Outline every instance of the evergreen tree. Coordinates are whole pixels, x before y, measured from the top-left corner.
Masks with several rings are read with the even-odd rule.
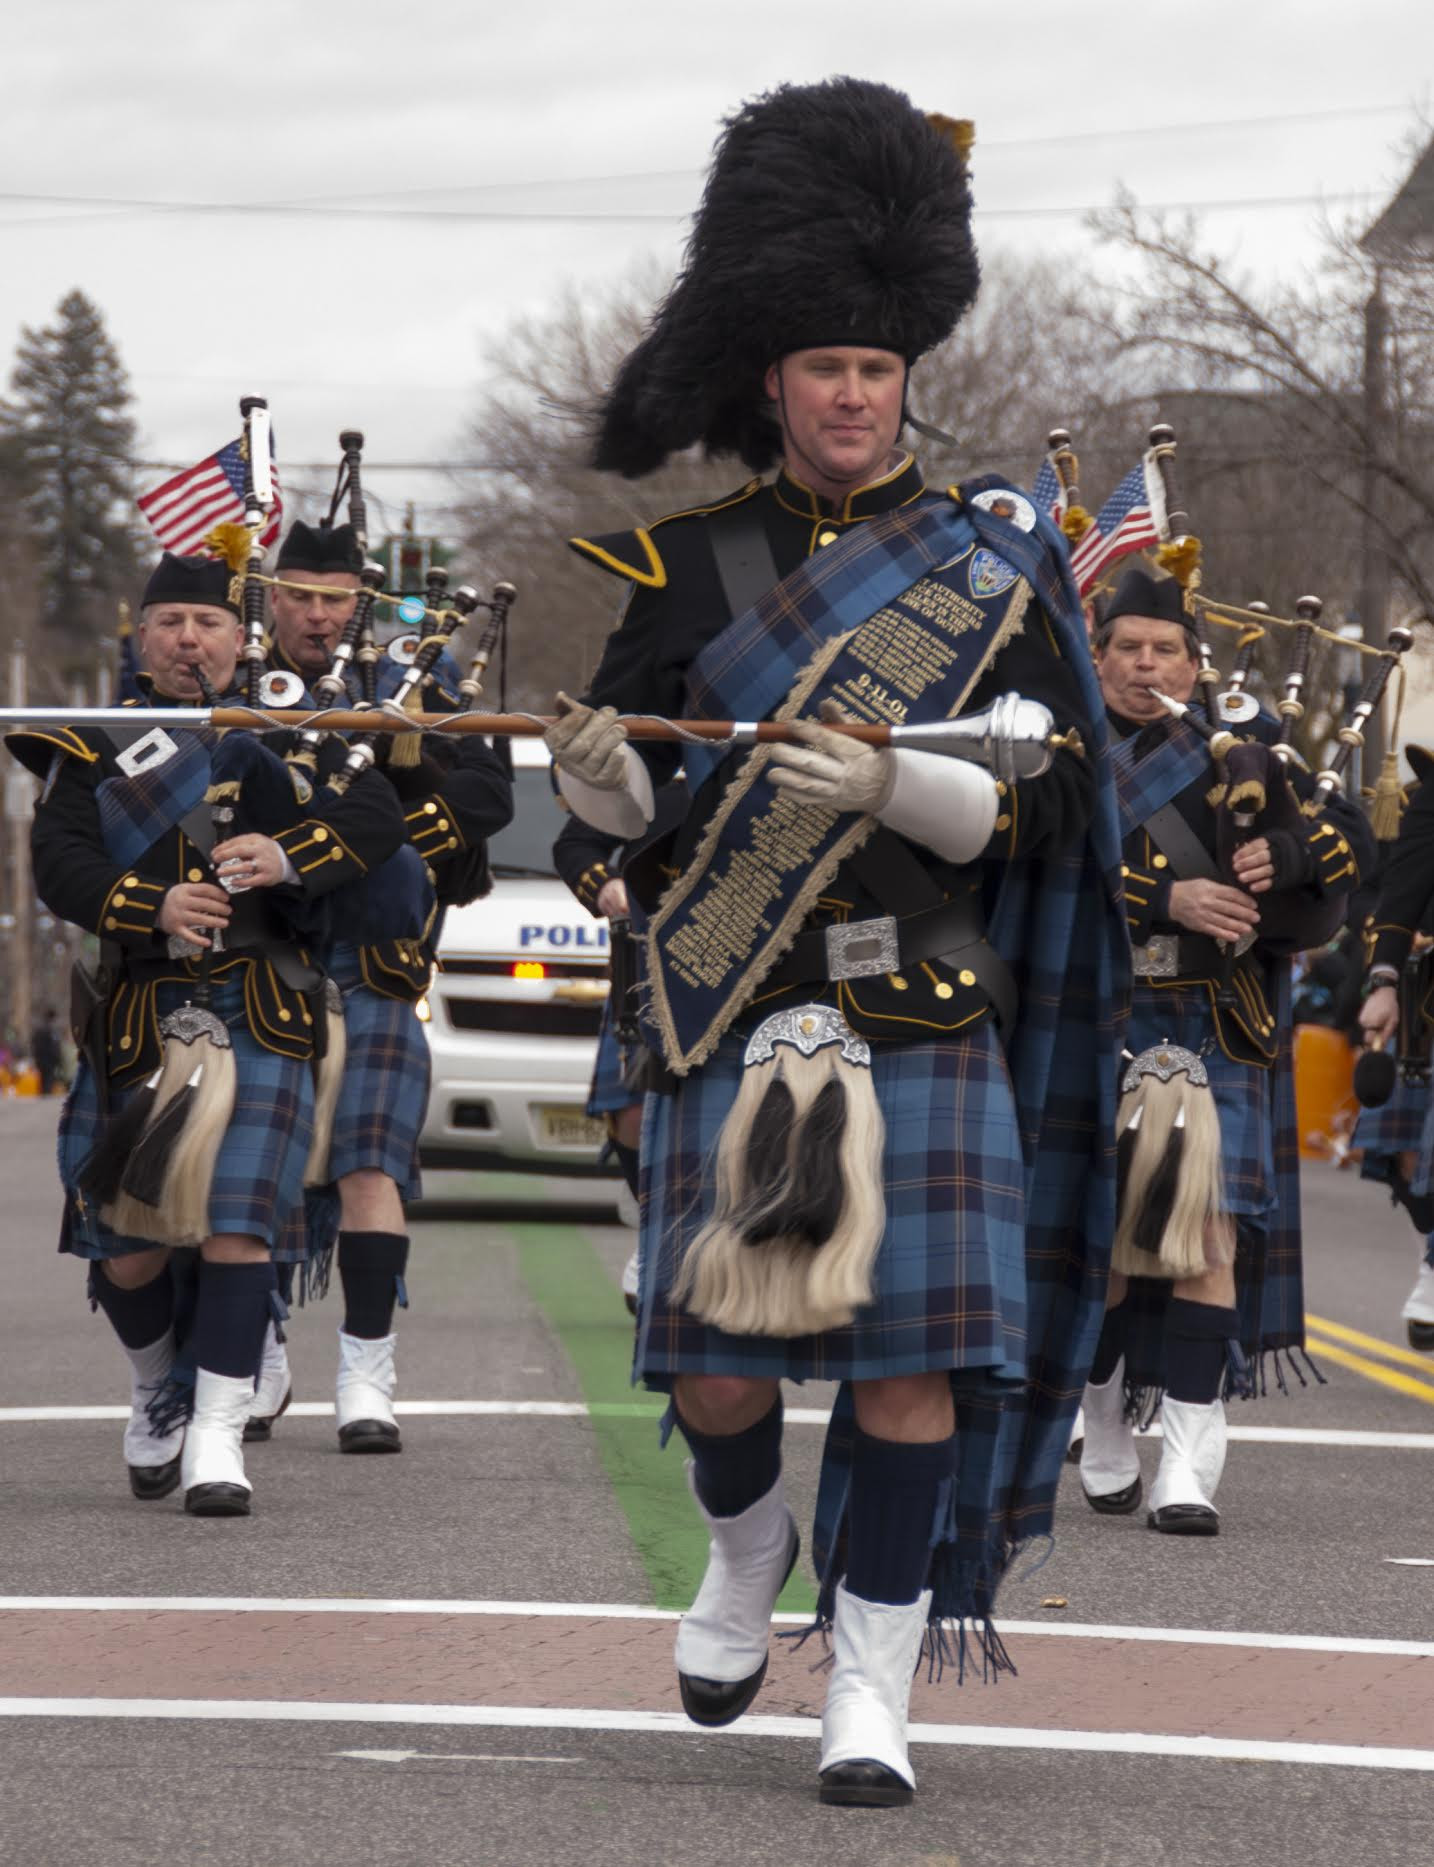
[[[11,400],[0,404],[0,457],[10,461],[20,494],[20,511],[39,565],[39,589],[32,648],[47,644],[54,662],[63,667],[90,667],[100,640],[112,633],[116,600],[131,591],[136,567],[134,543],[127,516],[133,494],[135,427],[127,412],[132,399],[126,374],[98,307],[77,288],[61,299],[54,322],[37,331],[23,327],[11,380]]]

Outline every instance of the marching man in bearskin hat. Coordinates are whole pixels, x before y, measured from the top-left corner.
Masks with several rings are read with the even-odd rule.
[[[1099,1314],[1113,1200],[1109,1135],[1124,970],[1115,821],[1101,709],[1060,539],[1024,496],[994,477],[933,489],[901,442],[912,364],[947,336],[977,294],[965,125],[925,117],[891,88],[846,78],[778,90],[738,111],[720,138],[682,272],[601,409],[595,464],[636,479],[693,445],[764,473],[706,506],[573,547],[631,589],[585,702],[568,702],[548,739],[573,810],[624,841],[643,835],[677,750],[628,743],[623,713],[792,720],[795,743],[746,752],[684,747],[692,807],[674,832],[623,871],[642,934],[651,1083],[643,1138],[637,1376],[669,1396],[711,1548],[706,1576],[676,1639],[681,1702],[697,1724],[727,1725],[753,1703],[766,1669],[770,1615],[801,1542],[782,1487],[782,1379],[839,1380],[813,1549],[834,1656],[823,1717],[820,1796],[833,1804],[909,1802],[908,1693],[922,1644],[956,1621],[996,1667],[1007,1662],[989,1619],[995,1589],[1016,1545],[1048,1529],[1059,1466]],[[979,713],[1004,694],[1043,704],[1040,759],[998,777],[963,757],[867,747],[833,729],[849,719],[907,725]]]

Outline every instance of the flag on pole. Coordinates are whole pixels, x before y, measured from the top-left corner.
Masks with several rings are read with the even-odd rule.
[[[1043,459],[1032,487],[1032,499],[1037,509],[1048,517],[1059,527],[1068,503],[1065,490],[1048,453]]]
[[[137,505],[164,549],[184,556],[199,551],[207,534],[219,523],[244,523],[244,464],[241,438],[237,439],[204,460],[139,497]],[[274,501],[259,537],[266,550],[279,536],[282,518],[282,499],[277,464],[272,467]]]
[[[1166,521],[1163,494],[1154,452],[1146,452],[1140,463],[1126,475],[1097,513],[1094,522],[1073,549],[1072,566],[1078,590],[1083,597],[1110,563],[1122,556],[1160,541]]]

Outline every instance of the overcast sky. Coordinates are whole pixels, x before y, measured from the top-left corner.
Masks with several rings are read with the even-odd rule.
[[[601,284],[651,255],[674,264],[720,116],[775,83],[846,72],[898,84],[922,107],[976,120],[974,178],[982,246],[1095,253],[1075,210],[1108,203],[1120,183],[1147,202],[1244,203],[1209,210],[1211,240],[1259,269],[1316,266],[1319,203],[1366,223],[1399,181],[1434,80],[1434,8],[1423,0],[1191,0],[1104,8],[1047,0],[1001,5],[919,0],[902,8],[859,0],[733,0],[701,8],[670,0],[533,0],[502,6],[490,0],[251,0],[239,7],[200,0],[44,0],[6,39],[0,133],[0,349],[7,360],[22,325],[44,324],[64,291],[77,284],[100,304],[132,378],[145,458],[189,462],[233,436],[240,393],[268,394],[283,461],[328,461],[341,426],[364,428],[371,462],[456,460],[488,348],[513,318],[549,304],[565,282]],[[429,523],[441,522],[442,480],[374,469],[368,480],[389,518],[417,491]]]

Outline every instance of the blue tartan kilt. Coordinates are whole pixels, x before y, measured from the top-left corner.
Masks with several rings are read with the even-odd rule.
[[[1410,1183],[1413,1193],[1421,1195],[1434,1191],[1434,1097],[1429,1097],[1427,1103],[1418,1143],[1419,1157],[1414,1174]],[[1427,1098],[1430,1092],[1426,1089],[1422,1092]]]
[[[233,1045],[237,1079],[235,1110],[219,1149],[209,1201],[210,1231],[255,1237],[266,1243],[275,1261],[294,1261],[305,1256],[302,1228],[288,1224],[302,1202],[302,1177],[312,1135],[313,1085],[311,1065],[270,1052],[251,1034],[244,1016],[242,980],[222,980],[213,987],[213,1011],[228,1025]],[[68,1197],[60,1247],[86,1259],[110,1258],[155,1248],[150,1241],[127,1238],[110,1230],[87,1203],[82,1209],[74,1197],[78,1172],[97,1141],[101,1127],[95,1081],[88,1064],[82,1061],[61,1115],[58,1144],[59,1170]],[[155,1004],[161,1018],[191,995],[187,986],[160,985]],[[112,1112],[122,1105],[131,1090],[111,1097]]]
[[[1424,1136],[1427,1115],[1433,1105],[1428,1084],[1409,1084],[1397,1079],[1393,1094],[1382,1107],[1361,1110],[1350,1144],[1362,1154],[1360,1173],[1362,1179],[1385,1182],[1389,1158],[1408,1151],[1417,1151],[1427,1157]],[[1420,1171],[1427,1171],[1426,1160],[1421,1158]]]
[[[594,1068],[586,1111],[589,1116],[598,1117],[635,1104],[642,1098],[633,1095],[623,1082],[621,1059],[611,1015],[610,1001],[604,1010]]]
[[[682,1256],[709,1214],[714,1192],[712,1167],[719,1130],[737,1092],[745,1036],[727,1036],[711,1060],[680,1083],[674,1095],[647,1098],[642,1145],[639,1324],[634,1372],[652,1387],[666,1389],[677,1372],[820,1380],[862,1380],[930,1370],[971,1370],[996,1383],[1019,1383],[1025,1376],[1024,1169],[1016,1115],[1005,1059],[994,1028],[986,1023],[962,1038],[907,1045],[873,1045],[873,1083],[886,1125],[884,1172],[888,1224],[874,1264],[874,1302],[845,1327],[802,1339],[738,1337],[707,1326],[673,1303],[669,1296]]]
[[[1204,1047],[1215,1038],[1215,1024],[1208,994],[1203,988],[1185,986],[1151,987],[1138,978],[1134,983],[1126,1047],[1134,1054],[1167,1040],[1201,1055],[1207,1068],[1219,1118],[1225,1191],[1223,1210],[1245,1218],[1266,1215],[1277,1203],[1274,1157],[1273,1070],[1231,1060],[1216,1043],[1206,1055]]]
[[[395,1181],[405,1202],[422,1196],[416,1146],[426,1110],[432,1065],[426,1037],[412,1004],[377,994],[363,981],[357,949],[341,946],[328,958],[326,969],[342,992],[346,1034],[346,1063],[334,1120],[329,1169],[331,1183],[358,1170],[377,1170]]]

